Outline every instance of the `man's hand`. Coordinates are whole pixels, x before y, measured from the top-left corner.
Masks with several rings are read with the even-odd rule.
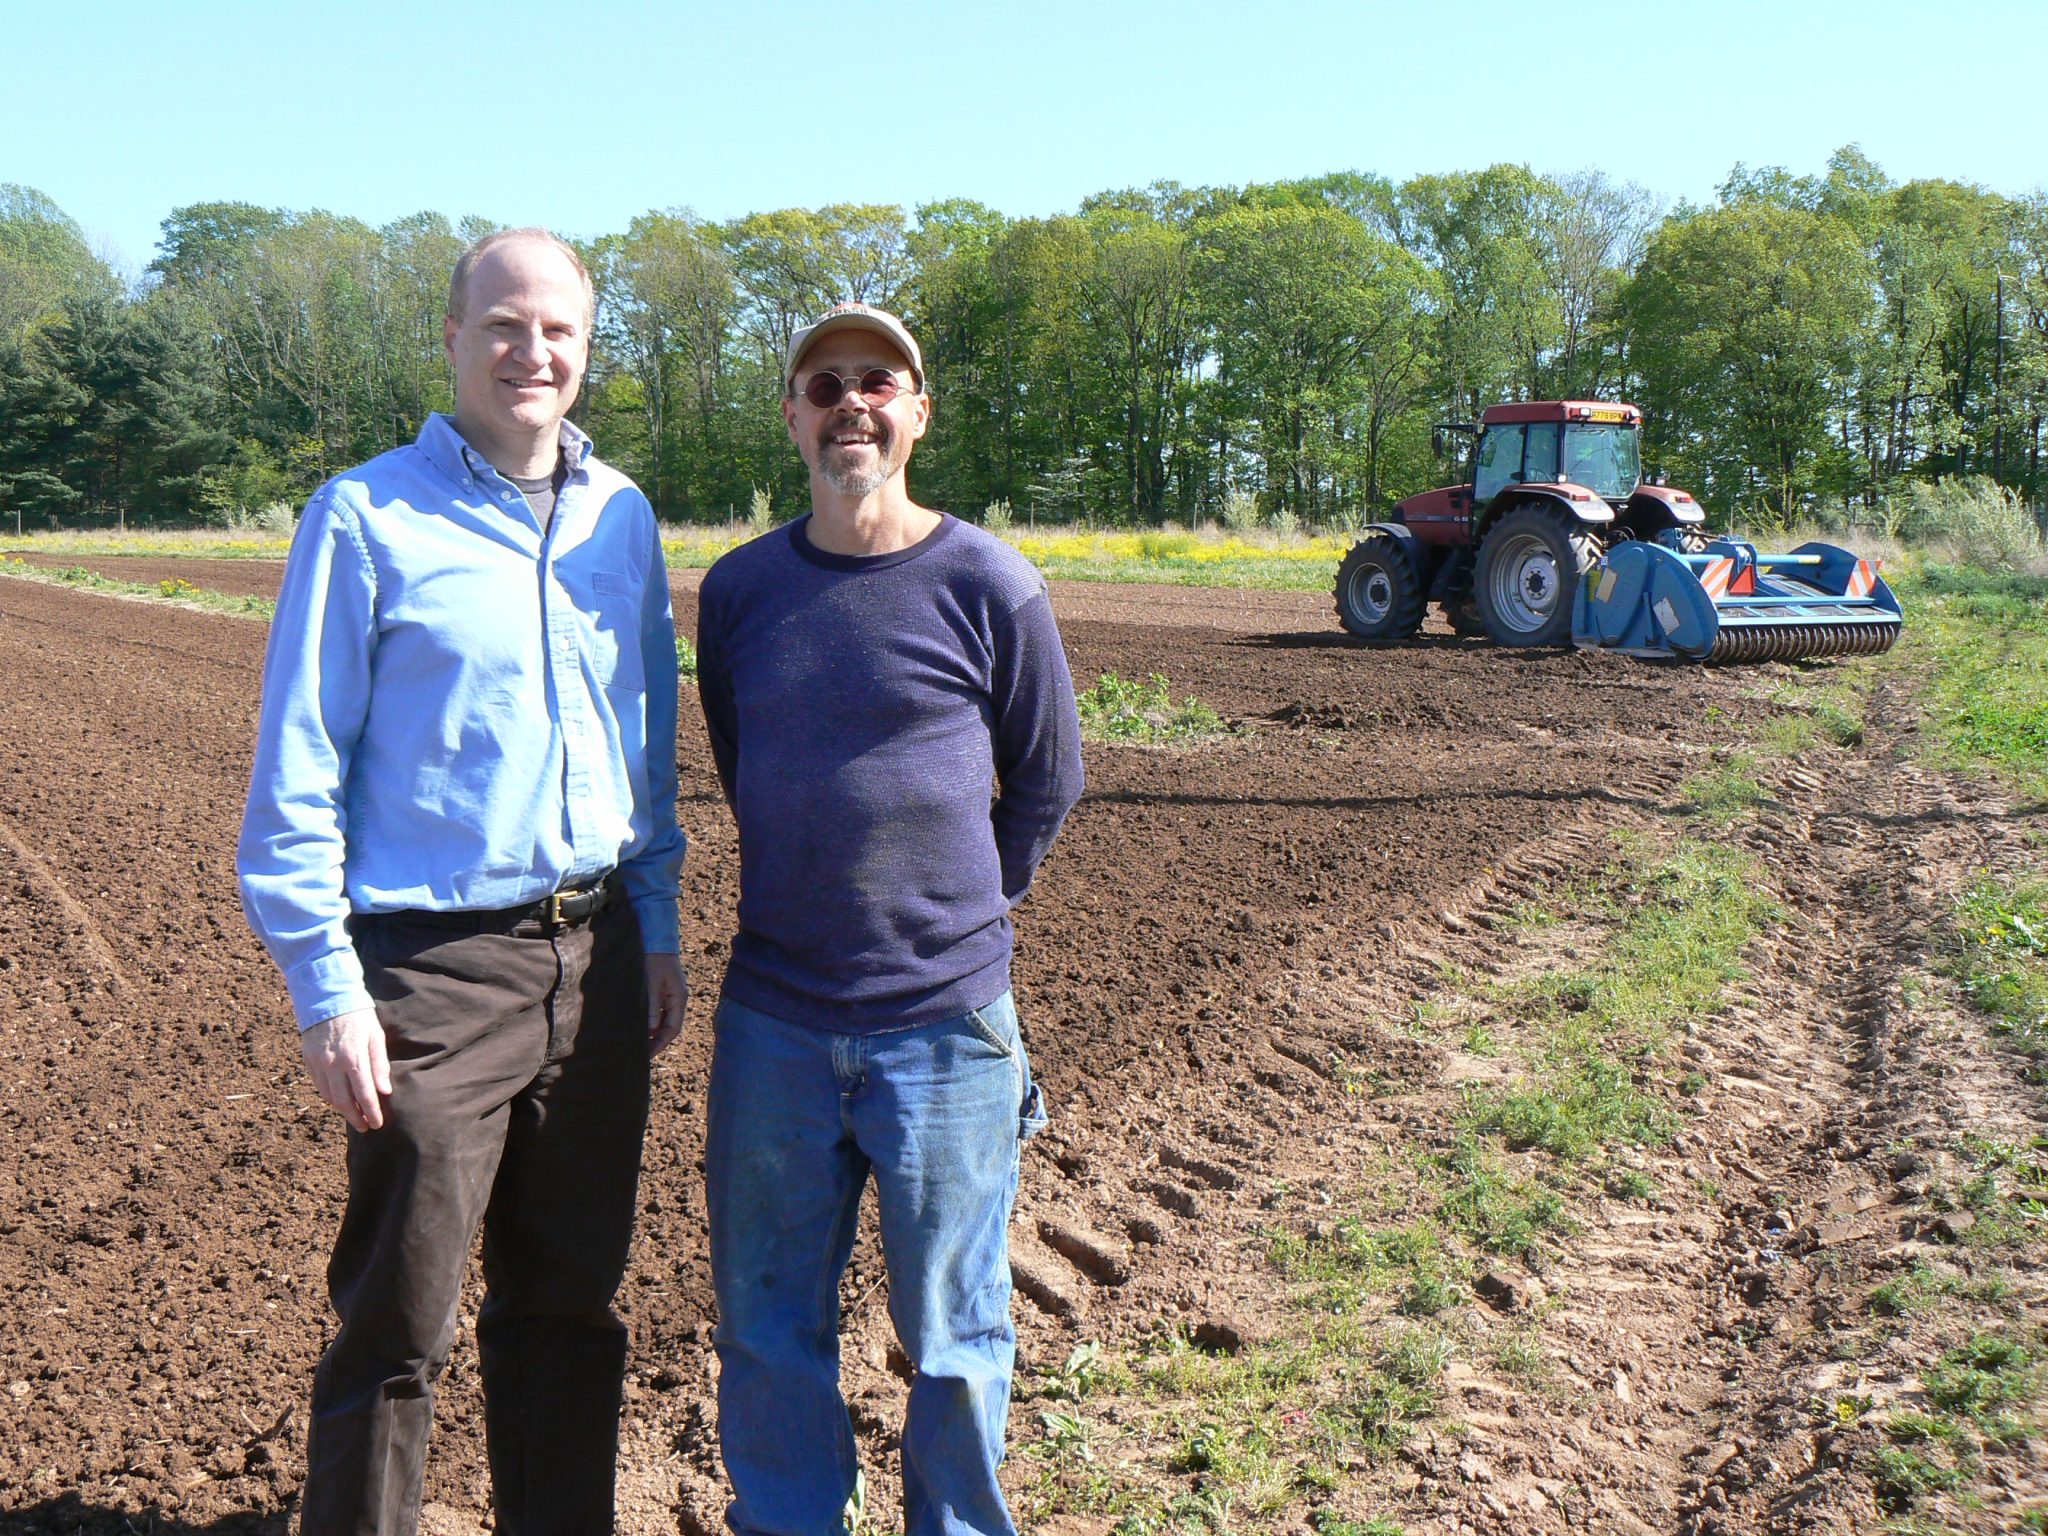
[[[381,1128],[385,1119],[379,1096],[389,1096],[392,1088],[384,1031],[373,1009],[361,1009],[339,1015],[301,1032],[302,1053],[321,1097],[344,1115],[350,1125],[360,1132]]]
[[[671,953],[649,953],[644,957],[648,1002],[648,1039],[650,1056],[658,1055],[677,1039],[683,1030],[688,997],[688,985],[677,954]]]

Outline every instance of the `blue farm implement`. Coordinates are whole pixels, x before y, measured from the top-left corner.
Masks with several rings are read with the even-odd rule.
[[[1362,638],[1389,641],[1416,633],[1430,604],[1438,606],[1455,631],[1509,646],[1582,646],[1635,655],[1736,662],[1883,652],[1900,630],[1900,609],[1872,562],[1830,545],[1811,543],[1788,554],[1762,555],[1744,541],[1708,536],[1698,501],[1640,470],[1640,411],[1630,404],[1565,401],[1492,406],[1477,424],[1446,424],[1437,431],[1471,436],[1471,474],[1463,483],[1417,494],[1396,505],[1391,521],[1370,525],[1340,564],[1334,593],[1341,627]]]
[[[1699,553],[1681,553],[1654,543],[1631,541],[1616,545],[1581,578],[1573,606],[1572,641],[1579,647],[1610,649],[1637,656],[1667,656],[1711,662],[1741,662],[1884,652],[1896,641],[1901,625],[1900,606],[1872,562],[1831,544],[1807,543],[1788,554],[1759,554],[1751,544],[1733,539],[1714,539]]]

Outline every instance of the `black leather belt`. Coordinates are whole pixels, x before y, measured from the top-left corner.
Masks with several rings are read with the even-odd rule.
[[[529,922],[551,932],[585,923],[618,902],[620,894],[617,876],[608,875],[593,883],[560,890],[533,902],[510,908],[433,911],[417,909],[388,913],[359,915],[355,920],[408,922],[433,927],[475,932],[508,932]]]

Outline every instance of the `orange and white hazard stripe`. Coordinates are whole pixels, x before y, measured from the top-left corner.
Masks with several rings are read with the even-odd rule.
[[[1877,579],[1877,563],[1866,559],[1858,559],[1848,581],[1845,595],[1859,598],[1869,596],[1873,590]]]
[[[1726,597],[1736,561],[1730,557],[1716,557],[1708,562],[1701,572],[1699,578],[1709,597],[1717,602]]]

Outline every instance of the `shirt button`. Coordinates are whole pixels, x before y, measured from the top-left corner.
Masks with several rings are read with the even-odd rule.
[[[508,503],[514,499],[514,492],[509,489],[501,493],[501,499]]]

